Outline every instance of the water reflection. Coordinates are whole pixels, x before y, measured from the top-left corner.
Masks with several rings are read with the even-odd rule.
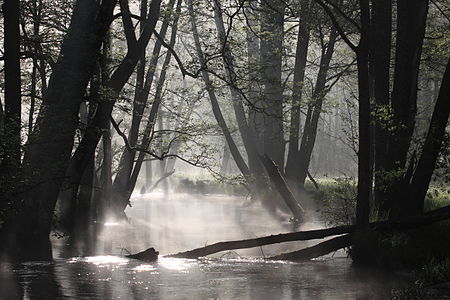
[[[391,285],[390,278],[360,272],[352,268],[344,253],[337,253],[334,259],[317,260],[304,263],[272,262],[266,261],[262,257],[304,247],[309,243],[292,243],[219,254],[212,258],[193,260],[160,257],[156,263],[147,263],[123,257],[127,253],[124,249],[134,253],[153,246],[163,254],[172,253],[224,240],[245,238],[288,231],[287,227],[272,219],[258,205],[246,206],[244,199],[214,196],[196,196],[180,195],[169,198],[156,194],[134,199],[133,208],[127,211],[130,223],[112,221],[96,229],[98,233],[94,246],[90,247],[88,256],[66,258],[62,256],[56,259],[54,263],[34,263],[1,267],[0,290],[1,299],[59,299],[63,298],[80,299],[365,299],[385,299]],[[55,253],[70,253],[65,250],[68,241],[58,240],[55,244]],[[316,227],[321,224],[306,224],[305,226]],[[82,250],[87,247],[78,247]]]
[[[171,258],[161,258],[157,263],[147,264],[119,257],[101,256],[57,261],[53,264],[36,264],[17,266],[16,271],[8,274],[17,274],[21,285],[8,284],[9,290],[2,289],[3,299],[20,299],[21,294],[20,286],[24,287],[24,298],[29,299],[58,299],[66,297],[76,299],[239,299],[386,299],[389,285],[389,280],[378,281],[373,275],[364,277],[353,269],[346,259],[315,261],[304,263],[266,262],[262,260],[220,259],[187,260]],[[11,278],[9,282],[18,282]]]

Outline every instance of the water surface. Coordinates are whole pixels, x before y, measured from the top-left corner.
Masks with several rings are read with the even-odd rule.
[[[246,238],[291,231],[289,222],[281,223],[256,204],[250,205],[245,198],[213,195],[194,195],[180,194],[168,196],[153,193],[132,198],[132,206],[127,211],[129,222],[108,221],[98,233],[98,238],[88,243],[81,242],[77,247],[84,256],[72,256],[65,246],[69,241],[63,238],[55,241],[55,261],[51,263],[35,262],[16,265],[2,265],[0,273],[0,299],[134,299],[386,299],[392,283],[389,278],[356,270],[352,266],[344,251],[317,260],[300,263],[265,261],[264,257],[298,249],[311,245],[316,242],[293,242],[216,254],[209,258],[190,260],[160,257],[158,262],[150,264],[122,257],[128,251],[135,253],[154,246],[162,255],[182,251],[219,241]],[[302,225],[304,230],[322,227],[320,221]]]

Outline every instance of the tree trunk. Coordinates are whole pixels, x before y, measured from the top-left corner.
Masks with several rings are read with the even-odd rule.
[[[343,235],[335,239],[329,240],[311,247],[314,250],[307,248],[299,251],[293,255],[285,255],[286,259],[296,259],[296,257],[304,259],[309,259],[324,255],[328,253],[351,245],[353,240],[348,241],[348,236],[353,236],[357,229],[357,225],[344,225],[330,228],[306,231],[302,231],[266,236],[250,239],[221,242],[199,248],[170,255],[168,257],[195,259],[205,256],[224,251],[250,248],[286,242],[311,240],[324,238],[337,235]],[[423,226],[444,220],[450,219],[450,205],[443,208],[428,212],[421,216],[411,217],[394,221],[388,221],[369,223],[368,228],[384,234],[396,231],[401,231]],[[276,256],[269,259],[284,259]],[[312,252],[316,255],[312,255],[302,256]]]
[[[101,185],[101,192],[96,205],[96,215],[98,220],[104,220],[106,217],[112,201],[112,167],[113,161],[111,125],[109,119],[102,133],[102,139],[103,161],[101,167],[101,173],[100,177]],[[102,86],[105,86],[110,79],[112,64],[112,58],[111,54],[112,42],[111,32],[109,31],[103,43],[102,56],[100,61],[101,71],[101,78]]]
[[[137,72],[137,80],[133,105],[133,110],[132,123],[128,135],[128,140],[131,147],[135,147],[138,144],[139,130],[144,113],[149,97],[150,90],[152,85],[162,45],[161,41],[157,39],[154,46],[147,71],[144,79],[145,65],[145,55],[141,57]],[[115,188],[118,189],[127,190],[130,185],[130,180],[133,169],[134,161],[136,157],[136,151],[125,149],[121,156],[118,168],[118,172],[115,178],[114,183]],[[170,18],[166,16],[163,21],[158,35],[164,40],[168,29]],[[168,10],[173,9],[176,0],[171,0],[168,4]],[[142,4],[141,7],[141,18],[145,13],[146,5]],[[143,0],[142,3],[146,2],[148,0]],[[143,30],[141,22],[141,31]]]
[[[341,226],[325,229],[295,232],[273,235],[249,239],[221,242],[187,251],[171,255],[168,257],[195,259],[216,253],[224,251],[252,248],[261,246],[281,243],[285,242],[321,239],[331,236],[352,233],[354,230],[355,226],[351,225],[347,225],[345,226]]]
[[[19,220],[16,246],[11,254],[21,260],[38,259],[48,260],[52,257],[49,237],[56,200],[65,172],[73,146],[73,139],[78,123],[78,115],[79,107],[85,91],[103,39],[110,24],[115,4],[114,0],[104,1],[101,5],[95,1],[85,0],[79,0],[75,5],[69,31],[61,49],[61,53],[51,76],[48,89],[44,96],[44,100],[37,120],[35,129],[30,137],[25,153],[23,166],[26,180],[25,196]]]
[[[302,0],[300,9],[301,15],[299,19],[299,30],[297,38],[296,55],[295,59],[294,74],[291,108],[291,114],[289,138],[289,148],[285,171],[287,180],[292,186],[296,186],[299,179],[298,173],[300,161],[299,155],[300,125],[300,113],[302,102],[302,98],[308,52],[310,35],[310,28],[307,21],[309,18],[310,0]]]
[[[304,261],[319,257],[325,255],[343,248],[350,247],[352,244],[352,235],[348,234],[325,241],[314,246],[306,248],[296,251],[282,254],[274,256],[267,258],[270,260],[281,260],[300,261]]]
[[[266,154],[265,156],[259,156],[273,184],[280,194],[291,211],[296,221],[304,221],[305,217],[305,211],[295,198],[288,186],[283,176],[280,171],[280,167],[278,167],[270,157]]]
[[[327,46],[322,49],[322,54],[320,62],[320,66],[315,85],[312,97],[312,102],[309,106],[302,136],[300,148],[298,152],[298,156],[297,175],[298,181],[297,183],[300,189],[303,191],[305,182],[307,176],[312,154],[315,144],[318,127],[319,118],[322,111],[322,107],[324,99],[328,91],[326,86],[327,80],[327,76],[331,60],[334,52],[334,48],[338,33],[335,29],[332,28]]]
[[[163,96],[163,88],[165,83],[167,70],[172,56],[170,50],[166,55],[162,68],[158,84],[156,88],[155,97],[152,105],[142,141],[141,148],[148,149],[154,129]],[[115,181],[113,188],[114,192],[115,201],[114,205],[119,211],[119,213],[123,212],[128,204],[132,193],[135,187],[146,153],[144,152],[140,152],[133,169],[130,177],[128,186],[124,190],[119,186],[117,186]],[[177,28],[181,6],[181,0],[178,0],[176,11],[176,15],[171,33],[171,38],[168,47],[173,48],[176,42]]]
[[[246,32],[247,50],[247,58],[248,68],[250,69],[247,81],[249,82],[246,87],[248,91],[247,97],[250,103],[248,114],[248,125],[255,144],[256,148],[259,153],[263,153],[264,147],[263,130],[264,124],[264,118],[262,110],[261,92],[262,88],[261,84],[260,67],[260,48],[259,37],[254,33],[259,31],[258,24],[259,26],[257,12],[259,10],[255,2],[249,2],[248,6],[245,8],[247,15],[248,27],[245,28]],[[260,166],[259,160],[254,167],[252,164],[252,160],[249,163],[250,172],[257,173]]]
[[[433,113],[424,146],[412,179],[409,189],[410,201],[408,202],[409,210],[413,214],[419,214],[423,212],[425,198],[437,159],[442,146],[442,143],[448,122],[450,111],[450,60],[449,58],[441,84],[439,93]]]
[[[0,174],[0,193],[2,196],[0,203],[0,210],[5,209],[9,204],[17,201],[20,181],[21,153],[21,140],[20,136],[21,128],[21,81],[20,58],[20,34],[19,29],[20,9],[20,5],[19,1],[5,1],[3,5],[4,27],[4,75],[5,79],[4,104],[5,108],[4,113],[3,125],[0,132],[1,141]]]
[[[230,159],[230,151],[226,141],[225,141],[222,158],[220,172],[222,175],[226,176],[228,172]]]
[[[375,201],[379,209],[378,213],[380,218],[387,215],[387,202],[385,188],[389,183],[385,181],[389,176],[385,173],[393,167],[387,165],[389,148],[389,123],[384,121],[388,116],[390,104],[390,73],[392,28],[392,0],[382,0],[380,1],[372,1],[374,6],[373,9],[374,38],[377,42],[372,44],[374,69],[374,91],[376,112],[374,117],[375,123],[375,133],[374,137],[375,149],[374,159],[375,163],[374,169],[375,183],[374,189]]]
[[[145,23],[145,28],[137,41],[129,37],[134,32],[131,24],[131,17],[127,12],[126,6],[124,7],[123,20],[125,31],[128,32],[129,44],[128,52],[104,87],[105,92],[97,108],[95,116],[92,121],[88,126],[86,133],[71,159],[70,165],[67,172],[69,180],[73,182],[79,182],[88,162],[88,158],[95,152],[98,143],[102,135],[103,130],[109,126],[110,118],[112,110],[119,94],[133,72],[140,58],[152,35],[159,17],[161,2],[160,0],[153,0],[150,5],[148,17]]]
[[[370,16],[368,0],[360,0],[361,14],[361,19],[362,25],[360,42],[357,49],[358,84],[359,106],[359,125],[358,168],[358,185],[357,189],[358,193],[357,200],[357,226],[362,229],[367,228],[369,221],[370,207],[369,205],[370,201],[369,196],[372,185],[372,179],[370,161],[371,136],[370,127],[370,102],[369,79],[369,28]]]
[[[390,171],[396,174],[387,189],[389,199],[397,199],[398,193],[403,194],[408,187],[405,176],[407,158],[412,136],[414,130],[417,107],[417,96],[419,68],[428,10],[428,0],[416,1],[399,0],[397,3],[397,32],[393,89],[391,98],[393,118],[395,125],[395,129],[389,145],[392,145],[389,157],[391,160],[390,164],[392,168]],[[388,207],[390,210],[390,217],[397,217],[404,216],[413,212],[407,211],[408,203],[401,201],[394,203],[390,200]]]
[[[207,66],[203,53],[198,32],[194,10],[192,0],[188,0],[188,6],[193,34],[193,36],[197,54],[202,70],[201,74],[206,86],[211,103],[212,109],[217,122],[222,131],[229,146],[232,155],[239,169],[245,178],[249,181],[251,180],[251,177],[249,169],[232,137],[229,129],[224,118],[219,105],[218,100],[214,91],[214,88],[210,79],[209,74],[206,70]]]
[[[261,3],[261,45],[260,49],[261,61],[261,69],[262,81],[264,85],[264,139],[264,153],[270,156],[281,169],[284,173],[285,139],[284,140],[283,118],[283,92],[281,75],[282,73],[283,31],[285,2],[280,0],[266,0]]]

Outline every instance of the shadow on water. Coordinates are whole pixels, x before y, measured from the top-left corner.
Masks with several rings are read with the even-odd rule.
[[[53,263],[32,263],[2,266],[0,276],[0,299],[57,299],[61,298],[82,299],[109,299],[113,298],[128,299],[386,299],[394,281],[383,274],[368,273],[352,268],[344,252],[335,253],[333,258],[300,263],[274,262],[264,261],[264,257],[309,246],[313,242],[295,242],[217,254],[210,258],[191,260],[160,257],[158,262],[150,264],[126,258],[124,248],[135,253],[154,246],[162,254],[174,253],[220,241],[247,238],[290,231],[291,223],[281,224],[272,218],[259,205],[248,205],[243,198],[213,195],[189,195],[181,194],[167,196],[155,193],[133,198],[133,207],[126,211],[130,222],[118,222],[114,220],[106,220],[105,224],[96,224],[76,240],[59,239],[54,241],[54,251],[56,258]],[[303,224],[302,229],[312,229],[322,227],[320,223]]]

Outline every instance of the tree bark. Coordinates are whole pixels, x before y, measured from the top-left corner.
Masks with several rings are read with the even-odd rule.
[[[88,126],[86,133],[71,159],[70,165],[67,171],[67,176],[69,181],[75,183],[79,182],[88,162],[88,158],[94,153],[103,131],[110,123],[110,117],[116,100],[120,92],[130,77],[151,37],[159,17],[161,2],[160,0],[153,0],[150,5],[148,17],[145,23],[145,28],[137,41],[133,39],[134,30],[131,24],[130,28],[131,17],[127,12],[126,7],[124,7],[123,20],[125,31],[127,34],[129,47],[126,55],[114,72],[111,76],[110,80],[104,85],[104,94],[97,108],[95,116]]]
[[[360,0],[361,16],[361,35],[359,44],[356,51],[358,72],[359,123],[358,168],[358,174],[356,224],[362,231],[369,225],[370,206],[370,191],[372,188],[372,179],[370,159],[371,145],[370,114],[369,67],[369,51],[370,13],[368,0]]]
[[[1,141],[0,145],[1,149],[0,156],[0,192],[2,196],[0,203],[0,210],[3,210],[9,203],[17,201],[20,178],[21,156],[21,139],[20,135],[21,129],[21,81],[20,58],[20,33],[19,29],[20,9],[20,5],[19,1],[5,1],[3,4],[4,28],[4,81],[5,85],[4,98],[4,114],[3,125],[0,132]]]
[[[263,96],[264,102],[264,153],[270,156],[281,169],[284,173],[285,139],[284,139],[283,116],[283,91],[281,75],[282,71],[283,34],[285,2],[280,0],[267,0],[261,2],[261,45],[260,49],[262,82],[264,86]]]
[[[53,71],[33,133],[26,148],[23,165],[26,182],[24,201],[22,205],[19,220],[20,224],[15,220],[18,231],[16,238],[17,243],[11,255],[21,260],[38,259],[48,260],[52,257],[49,237],[57,195],[61,186],[73,146],[73,139],[78,123],[78,115],[79,107],[85,91],[103,39],[110,24],[115,4],[114,0],[105,0],[102,4],[88,0],[79,0],[75,5],[69,31],[62,46],[59,58]]]
[[[376,113],[374,118],[375,124],[375,133],[373,142],[375,143],[374,166],[374,173],[375,183],[374,188],[375,202],[379,209],[378,213],[380,218],[387,215],[387,202],[385,188],[388,184],[385,179],[390,176],[385,173],[393,167],[388,165],[389,139],[389,123],[383,120],[389,117],[390,105],[390,75],[392,27],[392,0],[382,0],[380,1],[372,1],[373,5],[373,24],[374,40],[378,42],[372,44],[372,48],[374,69],[374,92]]]
[[[405,176],[408,153],[415,124],[415,120],[417,109],[417,95],[419,68],[425,31],[428,8],[428,0],[410,2],[406,0],[399,0],[397,3],[397,32],[394,76],[391,100],[393,117],[395,128],[389,145],[392,145],[389,157],[391,160],[390,164],[392,167],[390,171],[396,174],[387,188],[389,202],[388,207],[391,218],[401,217],[413,212],[405,208],[410,208],[409,204],[402,201],[393,202],[392,199],[399,199],[398,194],[403,194],[408,187]]]
[[[292,241],[300,241],[318,239],[322,239],[329,236],[351,233],[355,227],[351,224],[346,226],[340,226],[326,229],[303,231],[281,234],[273,235],[250,239],[221,242],[188,251],[177,253],[178,254],[169,255],[169,257],[194,259],[219,252],[233,250],[250,248]]]
[[[294,217],[298,221],[303,221],[305,218],[305,211],[295,198],[290,189],[283,176],[280,171],[280,169],[267,154],[264,156],[259,156],[271,180],[280,194],[291,211]]]
[[[343,248],[350,247],[352,244],[352,235],[347,234],[320,243],[316,245],[309,247],[296,251],[282,254],[274,256],[267,258],[270,260],[279,260],[300,261],[304,261],[319,257],[325,255]]]
[[[310,35],[310,26],[308,26],[309,10],[311,6],[309,0],[302,0],[300,9],[301,15],[299,19],[299,29],[297,39],[296,53],[294,71],[294,76],[292,96],[291,107],[291,114],[289,138],[289,148],[285,171],[288,182],[295,186],[299,180],[298,171],[300,162],[299,153],[300,127],[300,113],[302,102],[302,98],[308,52]]]

